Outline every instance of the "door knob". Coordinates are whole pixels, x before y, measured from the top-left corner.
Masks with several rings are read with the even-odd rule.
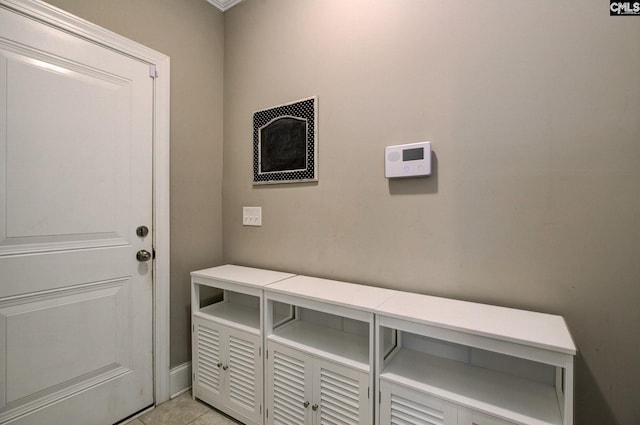
[[[152,257],[152,254],[149,252],[145,250],[141,250],[137,252],[136,257],[138,261],[143,262],[149,261]]]
[[[318,409],[318,405],[316,404],[315,403],[312,407],[312,410],[315,411]]]
[[[308,407],[310,403],[309,401],[305,401],[303,404],[303,405],[306,409]]]

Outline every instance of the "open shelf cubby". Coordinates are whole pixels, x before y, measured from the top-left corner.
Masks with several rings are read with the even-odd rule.
[[[367,323],[356,320],[298,307],[294,316],[290,320],[277,327],[269,337],[272,340],[310,354],[353,367],[366,372],[370,371],[369,362],[369,333]]]
[[[368,372],[373,370],[373,356],[374,308],[390,296],[394,291],[362,285],[304,276],[297,276],[265,287],[266,315],[265,335],[268,339],[304,352]],[[284,305],[290,306],[291,317],[284,321],[279,321],[276,312]]]
[[[409,293],[399,293],[378,308],[377,333],[379,339],[378,362],[378,376],[381,390],[380,425],[388,424],[396,409],[406,403],[437,405],[436,411],[444,417],[443,424],[455,423],[459,425],[510,424],[545,425],[571,425],[573,421],[573,359],[575,347],[563,319],[559,316]]]

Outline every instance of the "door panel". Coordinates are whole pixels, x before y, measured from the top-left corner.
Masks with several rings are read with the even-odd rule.
[[[118,222],[117,209],[128,194],[128,185],[116,186],[118,176],[127,176],[127,161],[116,161],[116,153],[126,147],[124,138],[114,137],[114,123],[118,123],[117,128],[126,132],[128,83],[114,84],[98,79],[89,80],[86,75],[74,72],[65,73],[45,67],[46,63],[27,63],[27,57],[7,58],[7,157],[6,171],[6,239],[20,239],[27,244],[35,238],[54,240],[76,239],[75,235],[96,235],[116,233],[116,224],[123,224],[122,216]],[[70,189],[74,193],[72,197],[65,196]],[[124,236],[124,229],[120,228],[120,236]],[[48,147],[53,141],[55,149]]]
[[[193,367],[194,377],[193,388],[194,396],[217,407],[236,418],[246,423],[262,423],[262,396],[263,392],[262,359],[259,352],[261,344],[260,336],[241,331],[198,317],[193,317],[194,330],[192,342],[194,357]]]
[[[194,365],[195,382],[194,387],[195,396],[208,400],[212,402],[221,400],[222,375],[221,336],[220,329],[209,322],[198,318],[194,318],[195,333],[194,337],[193,346],[194,351],[197,355],[197,359]]]
[[[4,307],[0,307],[0,322],[7,331],[2,345],[6,347],[6,374],[2,380],[6,385],[6,403],[15,402],[25,397],[94,375],[109,373],[119,369],[121,373],[130,370],[130,338],[126,323],[131,313],[126,307],[127,291],[129,287],[124,280],[93,285],[81,291],[57,293],[46,297],[22,297],[18,302],[6,303]],[[124,313],[114,320],[104,321],[102,317],[112,317],[112,310]],[[24,337],[27,332],[31,333],[28,338]],[[59,327],[63,322],[67,326]]]
[[[261,410],[262,398],[262,360],[259,354],[260,336],[229,329],[228,348],[228,392],[230,408],[252,419],[257,422],[261,422],[262,414]]]
[[[458,417],[457,406],[453,404],[417,391],[395,384],[381,380],[380,385],[381,398],[380,407],[380,425],[402,425],[406,424],[425,425],[454,425],[458,424]]]
[[[134,256],[139,249],[152,250],[152,237],[138,238],[134,231],[139,224],[152,228],[152,162],[153,82],[146,64],[27,17],[10,12],[0,4],[0,129],[0,198],[0,383],[0,423],[30,424],[41,423],[111,424],[153,403],[152,348],[152,308],[151,263],[139,263]]]
[[[370,417],[368,395],[368,374],[343,366],[316,358],[314,362],[314,372],[315,394],[314,398],[319,404],[318,414],[316,422],[321,425],[341,424],[346,425],[370,425]]]
[[[127,214],[122,208],[130,199],[130,162],[132,81],[74,63],[65,63],[59,58],[45,55],[24,46],[17,46],[0,38],[0,81],[4,82],[2,92],[4,101],[0,116],[7,129],[0,136],[0,147],[5,154],[0,159],[3,171],[0,188],[0,253],[28,252],[110,245],[127,243]]]
[[[267,421],[268,425],[295,425],[310,424],[310,404],[312,404],[312,372],[311,358],[304,354],[272,342],[268,340],[268,366],[267,389],[267,407],[269,411]]]

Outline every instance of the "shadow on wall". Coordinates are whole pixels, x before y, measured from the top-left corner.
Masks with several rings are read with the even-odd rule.
[[[586,425],[590,424],[597,425],[624,425],[616,419],[604,395],[601,391],[583,356],[579,352],[575,359],[575,389],[582,389],[576,392],[579,398],[575,401],[575,414],[574,423],[577,425]]]
[[[396,178],[388,179],[389,191],[390,195],[406,195],[429,194],[436,194],[438,191],[438,160],[434,151],[431,151],[431,163],[432,171],[431,175],[427,177],[403,178]]]
[[[295,188],[315,186],[319,186],[319,181],[310,181],[308,182],[281,183],[267,184],[261,184],[253,185],[251,189],[262,190],[276,189],[289,188]]]

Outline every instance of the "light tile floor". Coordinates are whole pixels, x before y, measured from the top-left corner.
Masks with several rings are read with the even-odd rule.
[[[238,423],[200,401],[193,400],[190,392],[187,392],[169,401],[159,405],[154,409],[127,423],[126,425],[238,425]]]

